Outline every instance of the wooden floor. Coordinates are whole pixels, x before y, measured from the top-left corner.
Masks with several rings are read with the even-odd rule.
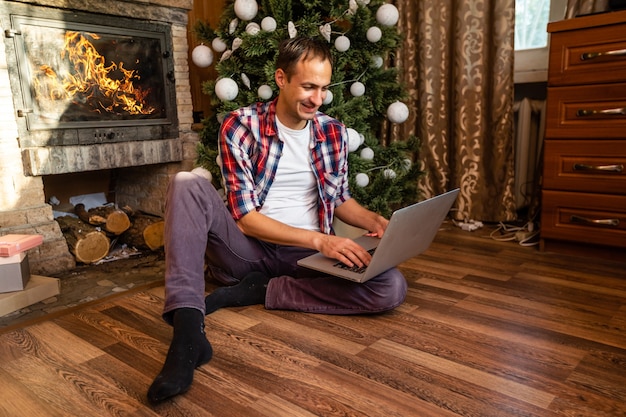
[[[536,249],[490,240],[487,228],[472,233],[449,227],[440,233],[428,252],[401,265],[411,288],[406,303],[391,313],[373,316],[342,317],[266,310],[259,306],[220,310],[206,318],[208,336],[214,347],[214,359],[196,371],[194,384],[187,394],[153,408],[144,398],[149,384],[160,369],[169,344],[171,329],[160,320],[164,287],[158,286],[111,298],[19,328],[13,328],[0,333],[0,416],[272,416],[626,416],[626,264],[541,253]]]

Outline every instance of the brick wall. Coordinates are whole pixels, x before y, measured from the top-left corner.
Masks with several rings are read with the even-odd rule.
[[[81,0],[26,0],[15,2],[36,5],[138,18],[171,23],[174,48],[175,75],[179,131],[179,137],[165,145],[180,162],[160,164],[155,164],[149,158],[144,161],[145,165],[119,169],[117,194],[117,203],[159,215],[163,214],[165,190],[170,177],[179,170],[191,170],[196,157],[197,134],[192,131],[192,102],[189,81],[187,30],[187,15],[193,4],[193,0],[114,0],[101,1]],[[9,78],[4,40],[0,44],[0,235],[12,233],[35,233],[44,235],[44,243],[29,253],[29,261],[33,274],[52,275],[74,267],[75,263],[57,223],[53,219],[52,207],[45,201],[42,177],[25,175],[26,170],[19,145],[14,103]],[[159,149],[146,149],[147,159]],[[146,146],[134,144],[127,146]]]

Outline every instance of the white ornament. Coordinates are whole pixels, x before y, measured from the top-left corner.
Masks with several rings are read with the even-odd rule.
[[[403,168],[407,171],[410,169],[413,163],[411,159],[407,158],[406,158],[402,160],[403,164]]]
[[[362,96],[365,92],[365,87],[363,83],[357,81],[352,84],[350,88],[350,92],[352,96],[357,97],[358,97]]]
[[[407,106],[403,103],[399,101],[396,101],[389,106],[387,110],[387,118],[393,123],[402,123],[407,120],[409,114],[409,110]]]
[[[292,39],[296,37],[297,35],[297,30],[294,23],[291,21],[289,21],[288,24],[288,33],[290,38]]]
[[[340,52],[344,52],[347,51],[350,47],[350,42],[349,38],[344,35],[341,35],[335,39],[334,45],[336,49]]]
[[[349,152],[353,152],[357,150],[361,143],[359,134],[355,129],[351,128],[347,128],[348,140],[348,150]]]
[[[235,31],[239,23],[239,21],[236,17],[229,22],[229,34],[231,34],[232,35]]]
[[[243,42],[243,40],[241,38],[237,37],[233,40],[232,45],[232,47],[231,48],[233,52],[237,50],[241,45]]]
[[[226,44],[222,39],[215,37],[212,42],[212,49],[219,53],[223,52],[227,49],[227,45]]]
[[[277,26],[277,22],[274,18],[270,16],[267,16],[261,20],[261,27],[264,31],[271,32],[275,31]]]
[[[331,38],[331,34],[332,30],[331,25],[328,23],[325,24],[320,26],[319,25],[319,30],[320,34],[324,37],[327,42],[330,42]]]
[[[376,26],[373,26],[368,29],[366,33],[366,38],[367,38],[369,42],[374,43],[378,42],[382,37],[382,33],[381,29]]]
[[[389,27],[393,26],[398,22],[399,18],[399,12],[395,5],[387,3],[380,6],[376,13],[376,18],[377,22],[383,26]]]
[[[332,102],[334,97],[332,92],[330,90],[326,90],[326,95],[323,100],[323,104],[326,105],[330,104]]]
[[[212,63],[214,58],[213,51],[207,46],[202,44],[195,47],[192,52],[192,60],[195,65],[201,68],[209,67]]]
[[[358,4],[357,4],[356,0],[349,0],[349,5],[348,14],[353,15],[357,12],[358,8]]]
[[[273,92],[270,86],[265,84],[261,85],[258,89],[258,93],[259,97],[263,100],[267,100],[271,98],[273,94]]]
[[[245,21],[252,20],[256,15],[258,11],[258,5],[256,0],[236,0],[234,4],[234,10],[237,17]]]
[[[371,66],[375,68],[380,68],[383,66],[384,62],[383,58],[381,56],[377,55],[373,56],[372,55],[371,61],[372,59]]]
[[[364,135],[363,134],[359,134],[359,138],[360,140],[359,145],[362,145],[364,143],[365,139]]]
[[[251,88],[251,83],[249,77],[244,73],[241,74],[241,79],[244,85],[249,89]]]
[[[232,101],[237,97],[238,93],[238,86],[236,82],[230,78],[226,77],[219,79],[215,85],[215,92],[219,99],[223,101]]]
[[[247,31],[245,32],[252,36],[256,36],[261,30],[261,28],[259,24],[255,22],[252,22],[248,23],[245,30]]]
[[[222,55],[220,58],[220,62],[227,60],[232,54],[234,52],[231,50],[226,50]]]
[[[363,173],[358,173],[355,177],[356,184],[360,187],[366,187],[369,183],[369,178],[367,174]]]
[[[383,171],[383,176],[388,179],[395,179],[397,175],[395,171],[393,169],[389,168],[388,168]]]
[[[362,149],[360,153],[360,157],[363,159],[368,160],[372,160],[374,157],[374,152],[371,148],[367,147],[363,149]]]

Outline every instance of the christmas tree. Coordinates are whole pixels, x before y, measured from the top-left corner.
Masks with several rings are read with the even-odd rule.
[[[192,51],[192,60],[199,66],[210,66],[215,55],[218,79],[203,83],[203,92],[211,97],[212,113],[203,120],[198,164],[210,170],[218,189],[220,182],[220,171],[216,162],[219,125],[228,112],[258,101],[272,100],[278,91],[274,79],[274,64],[279,44],[283,39],[296,36],[322,37],[331,44],[334,61],[332,79],[326,99],[320,110],[344,123],[348,129],[350,186],[353,197],[364,206],[387,217],[395,208],[418,200],[417,179],[421,173],[418,164],[413,163],[418,147],[418,140],[414,137],[394,141],[386,146],[381,145],[379,138],[386,118],[392,123],[402,123],[408,116],[409,109],[402,101],[407,95],[398,80],[397,70],[384,64],[390,61],[401,40],[396,25],[399,16],[397,8],[380,0],[297,0],[228,0],[217,28],[213,29],[207,23],[199,22],[194,29],[202,43]]]

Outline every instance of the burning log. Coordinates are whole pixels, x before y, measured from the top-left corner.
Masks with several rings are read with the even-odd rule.
[[[106,234],[94,226],[87,223],[79,219],[69,216],[63,216],[56,219],[67,242],[70,250],[75,257],[77,261],[88,264],[98,261],[106,256],[109,251],[110,241]]]
[[[77,204],[74,209],[77,216],[84,222],[91,225],[101,227],[107,232],[113,235],[119,235],[128,230],[131,225],[128,213],[133,211],[129,209],[121,209],[111,206],[104,206],[92,208],[88,212],[85,208],[83,204]]]
[[[164,246],[164,220],[160,217],[142,213],[138,213],[132,216],[132,225],[127,231],[120,236],[120,241],[138,249],[143,249],[156,250]]]

